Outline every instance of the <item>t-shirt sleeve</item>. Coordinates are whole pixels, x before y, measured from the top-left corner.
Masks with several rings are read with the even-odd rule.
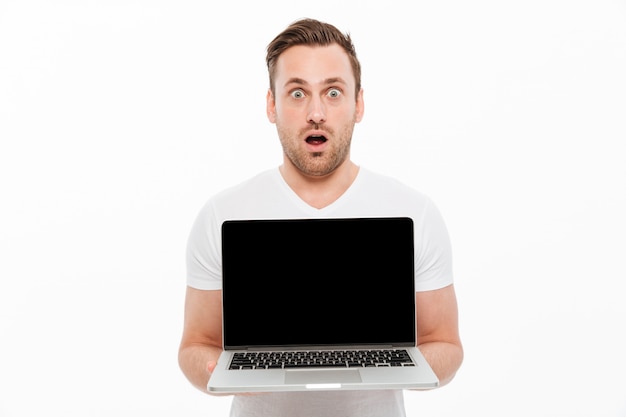
[[[420,219],[413,219],[418,223],[415,228],[416,232],[415,279],[415,287],[417,292],[435,290],[445,287],[453,283],[452,252],[450,240],[447,228],[443,219],[437,207],[429,200],[427,203]]]
[[[216,219],[210,200],[200,211],[191,229],[188,239],[186,251],[187,285],[193,288],[204,290],[218,290],[222,288],[221,260],[221,226]]]

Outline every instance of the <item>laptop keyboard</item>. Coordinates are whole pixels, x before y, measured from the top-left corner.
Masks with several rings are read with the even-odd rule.
[[[331,351],[296,351],[274,352],[238,352],[234,354],[229,369],[239,370],[244,369],[280,369],[310,367],[327,368],[392,367],[415,366],[407,351],[403,349],[392,349],[390,350],[353,350]]]

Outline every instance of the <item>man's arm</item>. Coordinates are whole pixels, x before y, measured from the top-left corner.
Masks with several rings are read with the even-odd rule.
[[[454,286],[450,285],[441,289],[416,293],[417,321],[417,343],[418,347],[440,380],[440,386],[444,386],[453,379],[463,360],[463,350],[459,335],[458,320],[458,309]]]
[[[178,358],[180,368],[191,383],[200,390],[208,394],[207,385],[210,375],[216,364],[219,356],[222,351],[222,290],[205,291],[187,287],[185,303],[184,325]]]

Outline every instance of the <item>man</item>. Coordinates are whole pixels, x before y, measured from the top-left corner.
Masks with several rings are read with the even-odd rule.
[[[458,330],[457,305],[452,279],[450,244],[443,220],[429,199],[392,179],[376,174],[358,166],[349,158],[353,127],[363,118],[364,104],[360,78],[360,65],[350,38],[331,25],[306,18],[291,25],[270,43],[267,53],[270,87],[267,96],[267,117],[276,127],[284,153],[283,164],[277,169],[271,169],[237,186],[224,191],[211,198],[201,211],[191,231],[187,251],[188,272],[184,327],[179,353],[180,368],[193,385],[205,392],[208,380],[222,349],[220,227],[224,219],[404,216],[414,218],[416,234],[416,291],[418,346],[444,386],[451,380],[462,362],[463,352]],[[279,393],[234,396],[230,416],[404,416],[403,393],[397,390],[372,391]],[[311,261],[324,260],[324,248],[308,248],[303,235],[302,250],[311,251]]]

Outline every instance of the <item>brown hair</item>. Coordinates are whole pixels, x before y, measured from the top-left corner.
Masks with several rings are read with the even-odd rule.
[[[332,25],[312,19],[303,19],[293,23],[271,41],[267,48],[266,62],[269,74],[270,88],[273,95],[275,91],[274,77],[276,68],[276,63],[279,57],[284,51],[293,46],[299,45],[318,46],[327,46],[333,44],[337,44],[342,47],[349,57],[355,79],[356,94],[358,94],[361,88],[361,69],[352,40],[348,33],[344,34]]]

